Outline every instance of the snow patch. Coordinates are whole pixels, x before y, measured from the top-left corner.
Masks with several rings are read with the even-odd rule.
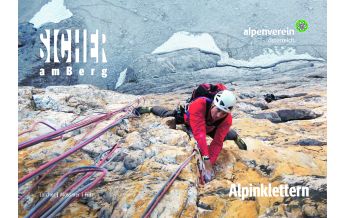
[[[116,89],[121,86],[124,82],[126,77],[127,69],[127,68],[121,72],[118,78],[115,88]]]
[[[229,65],[237,67],[268,67],[281,62],[293,60],[315,60],[324,61],[324,59],[314,57],[307,53],[299,54],[297,54],[295,49],[290,47],[276,47],[273,49],[269,48],[263,49],[263,53],[248,60],[242,60],[238,59],[230,58],[228,54],[224,52],[221,56],[221,58],[218,62],[217,64],[221,66]]]
[[[33,17],[29,22],[33,24],[35,28],[39,28],[40,27],[44,24],[49,22],[58,23],[63,20],[69,18],[73,15],[70,10],[66,8],[64,4],[64,0],[51,0],[53,1],[49,2],[43,6],[42,7]]]
[[[301,54],[297,54],[295,49],[290,47],[275,47],[274,49],[268,48],[264,49],[262,54],[247,60],[236,59],[229,57],[228,53],[221,50],[217,45],[213,37],[208,33],[194,34],[184,31],[174,33],[165,43],[164,43],[153,51],[152,54],[161,54],[189,48],[197,48],[203,51],[220,55],[221,59],[216,63],[220,66],[224,66],[229,65],[237,67],[268,67],[280,62],[294,60],[317,60],[324,61],[324,59],[314,57],[307,53]]]
[[[177,32],[172,35],[167,41],[153,51],[152,54],[157,54],[166,53],[170,52],[187,48],[199,48],[200,50],[220,55],[222,54],[222,52],[218,47],[215,42],[213,38],[210,34],[206,33],[197,34],[193,34],[185,31],[180,31],[182,32]]]

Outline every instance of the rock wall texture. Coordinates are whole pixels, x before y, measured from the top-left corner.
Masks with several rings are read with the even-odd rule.
[[[145,98],[143,105],[161,105],[172,109],[188,98],[195,84],[207,81],[213,82],[222,81],[238,95],[238,103],[233,113],[233,127],[247,143],[248,151],[239,150],[233,141],[226,141],[215,166],[216,178],[204,186],[198,186],[196,164],[194,158],[183,171],[154,211],[151,217],[326,217],[327,195],[326,167],[327,157],[326,121],[327,117],[326,98],[326,65],[318,62],[297,61],[278,65],[268,69],[241,69],[230,67],[203,69],[196,71],[197,76],[181,74],[176,77],[168,76],[154,78],[162,83],[158,86],[155,80],[143,80],[142,86],[132,86],[131,92]],[[96,156],[117,142],[122,145],[116,157],[106,168],[109,172],[102,183],[90,192],[92,196],[83,198],[67,207],[62,213],[62,217],[140,217],[151,200],[167,179],[190,154],[194,145],[181,125],[171,129],[170,118],[160,118],[150,114],[145,114],[140,117],[126,119],[117,126],[61,163],[57,169],[42,181],[40,186],[24,199],[20,204],[19,216],[22,217],[39,199],[39,194],[49,190],[58,178],[70,168],[94,164]],[[52,86],[44,88],[19,87],[19,132],[26,130],[36,121],[45,120],[57,128],[72,122],[78,115],[82,118],[88,115],[121,107],[139,96],[100,89],[90,85],[77,85],[73,86]],[[66,134],[61,140],[41,143],[35,146],[19,151],[19,177],[23,176],[51,158],[71,147],[89,128],[84,128],[79,131]],[[310,187],[310,197],[305,198],[295,197],[248,198],[244,200],[228,195],[232,183],[251,184],[274,184],[304,185]],[[51,130],[44,127],[38,127],[35,131],[19,137],[19,143]],[[100,129],[110,121],[99,124],[96,128]],[[178,80],[185,81],[185,86],[180,82],[172,83]],[[131,90],[124,84],[123,89]],[[21,191],[29,188],[29,183]]]
[[[19,85],[34,85],[38,87],[45,87],[51,85],[65,85],[86,83],[107,89],[115,89],[120,72],[133,65],[135,66],[136,60],[150,54],[159,46],[171,37],[175,32],[186,31],[194,34],[203,33],[209,33],[214,39],[217,46],[231,57],[240,60],[247,60],[262,54],[263,49],[281,49],[285,47],[291,47],[299,54],[307,53],[318,58],[326,59],[326,37],[327,33],[326,16],[326,1],[296,0],[275,2],[271,1],[262,2],[258,0],[240,1],[185,1],[181,0],[165,1],[143,1],[135,0],[127,1],[97,0],[87,1],[77,0],[73,1],[64,1],[66,8],[72,12],[73,16],[57,24],[51,23],[46,23],[36,31],[40,32],[43,28],[67,28],[86,29],[93,33],[97,29],[108,37],[105,47],[108,63],[96,67],[92,62],[77,67],[94,68],[98,71],[102,68],[109,68],[109,76],[105,80],[98,75],[94,76],[87,75],[75,78],[72,84],[66,77],[59,83],[47,79],[44,83],[31,74],[37,75],[35,66],[40,65],[39,60],[32,59],[32,54],[35,50],[19,56],[20,70]],[[245,36],[243,31],[249,27],[257,29],[280,29],[286,28],[293,29],[297,19],[306,19],[309,24],[309,29],[304,33],[296,32],[291,43],[266,43],[269,37],[263,36],[255,37]],[[19,24],[27,24],[47,1],[25,0],[19,0]],[[24,32],[27,28],[19,25],[19,32]],[[209,67],[209,64],[201,64],[203,68]],[[212,57],[206,59],[211,62]],[[37,81],[28,83],[33,79]],[[29,45],[26,49],[32,48]]]

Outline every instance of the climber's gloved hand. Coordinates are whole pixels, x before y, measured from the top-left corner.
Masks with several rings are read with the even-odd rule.
[[[211,181],[215,177],[213,171],[205,171],[204,174],[204,182],[207,183]]]
[[[204,179],[205,183],[207,183],[211,181],[214,177],[215,176],[213,168],[211,163],[210,160],[204,160],[204,167],[205,165],[204,174]]]

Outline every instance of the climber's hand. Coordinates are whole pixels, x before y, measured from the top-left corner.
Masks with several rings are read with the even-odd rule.
[[[204,179],[206,183],[210,181],[214,178],[214,173],[212,165],[210,161],[211,160],[205,160],[204,163],[205,168],[204,173]]]

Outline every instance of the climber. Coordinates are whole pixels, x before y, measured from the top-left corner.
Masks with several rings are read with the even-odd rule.
[[[150,112],[161,117],[175,117],[176,124],[186,124],[187,127],[190,127],[195,139],[196,139],[200,152],[204,161],[205,169],[208,174],[213,174],[212,166],[214,165],[223,145],[223,140],[234,140],[240,149],[247,150],[247,147],[245,143],[233,129],[229,129],[232,123],[232,117],[231,112],[236,102],[236,98],[233,92],[226,90],[225,86],[221,87],[222,84],[217,84],[221,91],[217,92],[213,98],[213,99],[201,96],[193,99],[186,107],[180,106],[175,110],[168,110],[160,106],[148,107],[141,107],[137,108],[137,112],[141,114]],[[208,148],[206,140],[206,134],[214,139],[213,140]]]

